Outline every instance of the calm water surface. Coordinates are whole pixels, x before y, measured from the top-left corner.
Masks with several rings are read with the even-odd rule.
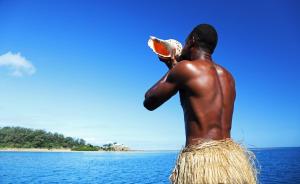
[[[128,152],[124,153],[104,152],[81,152],[59,153],[23,152],[0,152],[0,184],[10,183],[14,184],[21,183],[90,183],[111,184],[136,183],[142,184],[159,183],[169,183],[168,177],[175,163],[177,156],[177,151],[171,151],[167,152]],[[274,149],[258,149],[254,150],[261,166],[260,182],[265,184],[270,183],[277,183],[300,184],[300,148],[278,148]]]

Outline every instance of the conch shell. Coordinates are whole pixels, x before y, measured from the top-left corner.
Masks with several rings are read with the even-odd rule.
[[[174,54],[176,56],[180,55],[182,50],[182,44],[176,40],[172,39],[166,40],[159,39],[153,36],[150,36],[150,38],[148,41],[148,45],[153,51],[154,52],[160,56],[165,57],[172,57],[172,54]],[[172,52],[174,49],[175,53],[172,53]]]

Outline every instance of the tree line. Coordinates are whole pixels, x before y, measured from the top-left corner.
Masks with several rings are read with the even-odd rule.
[[[73,150],[84,151],[96,151],[100,149],[100,147],[91,145],[92,144],[86,144],[86,141],[83,139],[79,139],[70,137],[66,137],[62,134],[48,132],[44,130],[36,130],[28,128],[18,127],[0,127],[0,148],[46,148],[50,149],[57,148],[55,149],[64,148],[69,148]]]

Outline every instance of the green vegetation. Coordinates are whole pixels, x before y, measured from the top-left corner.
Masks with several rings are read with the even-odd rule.
[[[90,144],[86,145],[83,145],[74,147],[70,150],[75,151],[99,151],[101,148],[97,146],[94,146]]]
[[[56,133],[47,132],[44,130],[35,130],[27,128],[17,127],[4,127],[0,129],[0,148],[45,148],[49,149],[56,148],[56,149],[63,148],[75,150],[80,151],[97,151],[101,148],[90,144],[86,144],[85,140],[81,139],[75,139],[71,137],[64,137],[64,135]]]

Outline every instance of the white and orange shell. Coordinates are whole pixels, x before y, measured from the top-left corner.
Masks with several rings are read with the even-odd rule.
[[[182,44],[176,40],[172,39],[166,40],[159,39],[153,36],[150,36],[150,38],[148,41],[148,45],[153,51],[154,52],[160,56],[165,57],[171,57],[172,55],[172,50],[176,49],[175,50],[175,56],[177,56],[181,54],[182,48]]]

